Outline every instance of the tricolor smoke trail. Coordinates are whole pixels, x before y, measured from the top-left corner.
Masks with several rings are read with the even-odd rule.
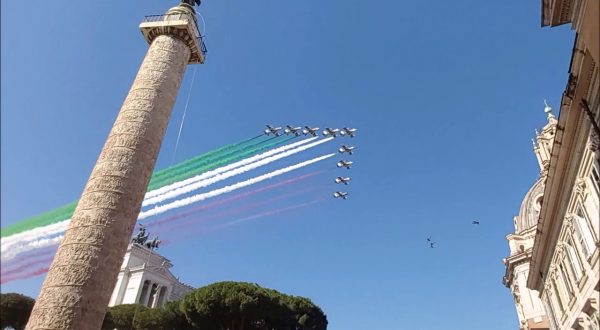
[[[161,214],[170,210],[189,205],[203,200],[221,195],[263,181],[312,164],[318,162],[336,155],[335,152],[327,155],[322,156],[281,169],[244,181],[218,189],[208,192],[199,194],[171,202],[171,203],[155,207],[154,208],[140,213],[138,220],[142,220],[155,215]]]
[[[323,156],[275,171],[241,182],[205,193],[178,200],[162,206],[157,207],[141,213],[137,220],[142,220],[150,216],[157,215],[173,209],[189,205],[193,203],[217,196],[266,180],[331,157],[335,155],[335,153]],[[3,244],[1,259],[3,261],[9,260],[21,253],[37,248],[54,245],[59,243],[63,235],[51,237],[46,236],[58,234],[64,232],[68,225],[68,220],[55,224],[52,230],[44,229],[40,229],[46,237],[36,236],[35,238],[25,233],[20,234],[21,239],[15,240],[18,237],[7,237],[8,242]],[[29,239],[38,239],[31,241],[22,240],[23,236],[28,236]]]
[[[224,164],[222,159],[216,156],[229,152],[232,148],[242,147],[248,142],[256,139],[259,136],[236,143],[205,153],[183,162],[155,172],[152,176],[148,190],[152,190],[174,182],[179,179],[192,177],[202,170],[209,170]],[[26,219],[14,224],[8,226],[0,230],[0,237],[7,237],[35,228],[62,221],[70,218],[77,204],[77,200],[65,205],[49,211]],[[196,170],[192,170],[182,173],[177,176],[177,180],[174,180],[176,176],[172,174],[184,167],[189,167],[199,163],[204,164],[204,160],[209,157],[215,160],[214,167],[208,166]],[[288,140],[282,140],[271,143],[262,147],[244,151],[238,156],[243,158],[255,152],[260,152],[265,148],[270,148],[286,142]],[[227,162],[236,161],[231,159],[227,158]],[[272,139],[268,139],[260,143],[268,141]]]
[[[213,184],[217,182],[225,180],[229,178],[268,164],[278,160],[295,154],[329,141],[334,138],[329,138],[318,141],[283,152],[243,166],[214,176],[211,178],[203,180],[184,186],[154,197],[150,198],[144,200],[142,206],[145,206],[160,203],[187,193]]]
[[[305,145],[303,145],[314,140],[317,138],[310,138],[281,147],[246,159],[198,176],[194,179],[186,182],[191,182],[200,179],[213,177],[202,181],[196,182],[194,186],[186,187],[184,186],[170,192],[166,189],[160,190],[163,194],[158,194],[153,191],[149,192],[146,196],[154,196],[144,200],[143,205],[149,205],[166,200],[199,188],[208,186],[215,183],[283,158],[316,146],[329,141],[333,138],[325,139]],[[14,246],[32,246],[28,243],[33,240],[64,232],[68,228],[69,219],[36,228],[4,238],[1,244],[1,250],[6,251],[17,247]],[[168,187],[172,188],[182,186],[176,183]],[[2,252],[2,259],[6,255]],[[252,161],[260,160],[257,162],[252,163]],[[243,165],[237,169],[234,168]]]
[[[184,186],[193,183],[200,181],[233,169],[240,167],[285,151],[289,150],[317,139],[318,138],[311,138],[277,148],[242,160],[214,170],[203,173],[194,177],[190,178],[147,192],[145,196],[144,202],[149,199],[166,193],[170,191]]]

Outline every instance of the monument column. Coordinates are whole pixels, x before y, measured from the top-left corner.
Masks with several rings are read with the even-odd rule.
[[[150,46],[84,189],[67,230],[47,274],[27,325],[26,329],[52,329],[95,330],[100,329],[141,205],[158,153],[184,71],[187,63],[204,63],[204,47],[198,32],[194,9],[190,4],[200,3],[196,1],[183,1],[179,6],[172,8],[164,15],[146,17],[139,27]]]

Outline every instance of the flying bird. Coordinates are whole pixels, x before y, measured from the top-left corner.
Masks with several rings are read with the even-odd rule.
[[[475,220],[471,222],[473,223],[471,224],[475,225],[479,225],[481,223],[479,221]]]

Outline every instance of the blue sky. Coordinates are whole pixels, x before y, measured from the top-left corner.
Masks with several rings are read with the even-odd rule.
[[[255,197],[248,204],[273,199],[272,205],[248,214],[319,199],[306,207],[192,237],[183,237],[159,250],[175,264],[173,272],[193,287],[223,280],[249,281],[284,292],[309,297],[326,311],[331,329],[478,329],[484,323],[487,329],[514,329],[518,324],[509,291],[500,284],[504,270],[501,260],[509,252],[504,236],[509,233],[523,196],[539,174],[531,144],[534,128],[544,126],[543,99],[556,109],[566,78],[574,34],[568,26],[540,29],[540,1],[284,1],[204,1],[200,10],[206,21],[206,42],[209,52],[206,64],[198,66],[180,143],[175,157],[177,161],[259,134],[265,123],[357,127],[355,167],[349,172],[353,179],[348,201],[330,199],[333,177],[339,174],[332,159],[302,171],[328,171],[301,184]],[[4,226],[77,199],[147,48],[137,26],[144,15],[160,14],[177,1],[2,1],[2,60],[2,144],[1,219]],[[188,66],[156,167],[171,165],[177,133],[194,68]],[[2,285],[2,291],[37,295],[43,276]],[[272,167],[277,168],[333,151],[336,146],[328,144]],[[430,235],[438,242],[438,249],[429,249],[425,240]],[[482,221],[478,228],[469,224],[475,219]],[[298,193],[278,200],[275,195]],[[243,218],[243,213],[220,221]]]

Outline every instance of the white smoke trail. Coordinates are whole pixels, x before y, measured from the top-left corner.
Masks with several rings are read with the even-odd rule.
[[[68,219],[59,222],[44,226],[35,228],[19,233],[8,236],[2,239],[0,247],[3,255],[5,251],[7,251],[18,245],[23,245],[33,240],[38,240],[43,237],[47,237],[59,233],[63,232],[67,229],[70,219]]]
[[[263,159],[229,171],[216,175],[211,178],[199,181],[170,191],[161,195],[154,197],[145,199],[142,205],[145,206],[159,203],[179,196],[197,189],[211,185],[215,183],[246,172],[300,152],[316,146],[334,139],[331,137],[319,141],[292,149]]]
[[[228,171],[254,162],[288,150],[313,141],[319,137],[313,137],[311,138],[305,139],[291,144],[285,145],[251,157],[239,161],[201,174],[188,179],[182,180],[166,186],[147,192],[145,196],[144,202],[152,198],[166,193],[170,191],[214,176]],[[148,204],[142,204],[143,207]]]
[[[199,194],[185,198],[160,206],[155,207],[149,210],[140,213],[138,220],[142,220],[146,218],[166,212],[170,210],[189,205],[193,203],[224,194],[275,177],[294,170],[317,162],[331,157],[335,155],[335,153],[322,156],[306,161],[262,175],[241,182],[208,192]]]
[[[59,244],[63,237],[63,235],[49,238],[42,238],[28,243],[22,246],[17,247],[5,252],[3,250],[1,258],[0,257],[1,262],[5,262],[15,258],[18,254],[35,249]]]

